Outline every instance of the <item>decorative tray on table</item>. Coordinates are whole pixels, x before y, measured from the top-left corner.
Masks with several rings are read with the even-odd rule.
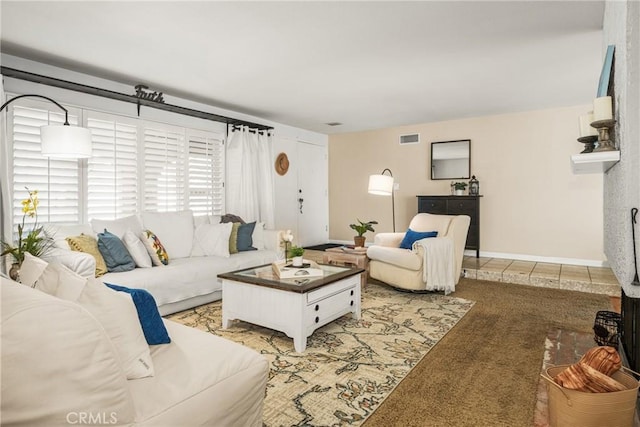
[[[280,279],[318,277],[324,276],[324,272],[317,263],[309,260],[303,260],[303,263],[301,267],[293,266],[291,260],[284,260],[280,261],[272,262],[272,268],[274,272]]]

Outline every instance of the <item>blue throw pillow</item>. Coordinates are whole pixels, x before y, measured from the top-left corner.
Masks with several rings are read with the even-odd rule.
[[[407,249],[412,249],[412,246],[415,241],[420,240],[426,238],[437,237],[438,231],[420,232],[414,231],[409,228],[406,233],[400,245],[400,248]]]
[[[97,243],[98,249],[106,264],[108,272],[121,272],[133,270],[136,266],[133,259],[121,240],[115,235],[109,232],[105,229],[104,233],[99,233]]]
[[[128,288],[126,287],[105,283],[105,285],[114,290],[130,294],[135,305],[140,323],[146,340],[149,345],[168,344],[171,340],[161,317],[158,311],[155,300],[149,292],[143,289]]]
[[[238,252],[245,251],[250,251],[257,250],[257,248],[253,247],[252,236],[256,223],[255,221],[251,223],[241,224],[238,229],[237,236],[237,248]]]

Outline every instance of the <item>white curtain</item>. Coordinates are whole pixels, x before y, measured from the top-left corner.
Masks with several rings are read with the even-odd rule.
[[[270,133],[262,132],[257,132],[246,127],[230,128],[226,154],[227,164],[226,199],[226,213],[234,214],[239,216],[248,222],[257,221],[264,222],[267,228],[273,228],[275,224],[274,181],[273,169],[271,164],[272,156],[272,137]]]
[[[12,230],[12,200],[10,186],[10,157],[7,123],[6,119],[7,115],[7,108],[0,113],[0,240],[7,242],[13,241]],[[0,105],[7,101],[3,85],[3,78],[0,78]],[[0,271],[5,272],[7,266],[6,262],[0,262]]]

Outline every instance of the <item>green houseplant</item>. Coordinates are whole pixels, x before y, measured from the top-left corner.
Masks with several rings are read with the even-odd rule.
[[[304,250],[302,247],[296,246],[292,246],[289,250],[289,255],[292,259],[292,264],[295,266],[302,266],[303,262],[303,258]]]
[[[453,185],[455,192],[456,195],[462,195],[468,184],[469,183],[463,182],[454,182]]]
[[[357,218],[358,223],[351,224],[348,226],[359,234],[356,236],[354,236],[354,242],[356,247],[364,247],[364,243],[366,239],[363,235],[368,231],[375,232],[373,225],[377,225],[379,223],[374,220],[372,221],[364,222],[358,219]]]

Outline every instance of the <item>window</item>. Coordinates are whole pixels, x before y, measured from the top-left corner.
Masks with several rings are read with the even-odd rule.
[[[188,130],[187,135],[189,151],[188,156],[188,180],[189,184],[188,203],[190,209],[199,214],[211,213],[215,215],[222,215],[224,211],[224,145],[223,140],[210,133]]]
[[[49,159],[41,155],[40,127],[44,125],[64,123],[64,113],[53,104],[30,100],[20,100],[12,105],[9,126],[13,135],[12,160],[14,223],[22,221],[21,201],[28,197],[26,187],[39,192],[38,222],[78,223],[81,217],[80,198],[80,173],[78,160]],[[77,126],[80,110],[69,109],[69,123]]]
[[[184,129],[146,122],[144,126],[144,145],[144,211],[177,211],[185,208],[186,180],[185,138]]]
[[[14,225],[22,220],[21,201],[28,196],[25,187],[39,191],[40,203],[38,213],[40,222],[59,223],[83,223],[93,218],[112,219],[146,211],[173,211],[190,209],[199,214],[222,214],[224,210],[224,187],[225,161],[224,136],[219,133],[147,121],[141,119],[68,107],[70,124],[75,125],[84,117],[84,124],[92,133],[92,156],[85,160],[47,159],[40,154],[40,126],[53,123],[63,124],[65,114],[49,103],[22,99],[11,104],[9,124],[12,135],[12,162],[14,201]]]
[[[137,176],[138,164],[138,127],[136,121],[128,118],[97,113],[89,111],[86,126],[92,132],[92,155],[88,160],[87,175],[87,213],[89,218],[113,219],[137,213],[138,193],[138,180]]]

